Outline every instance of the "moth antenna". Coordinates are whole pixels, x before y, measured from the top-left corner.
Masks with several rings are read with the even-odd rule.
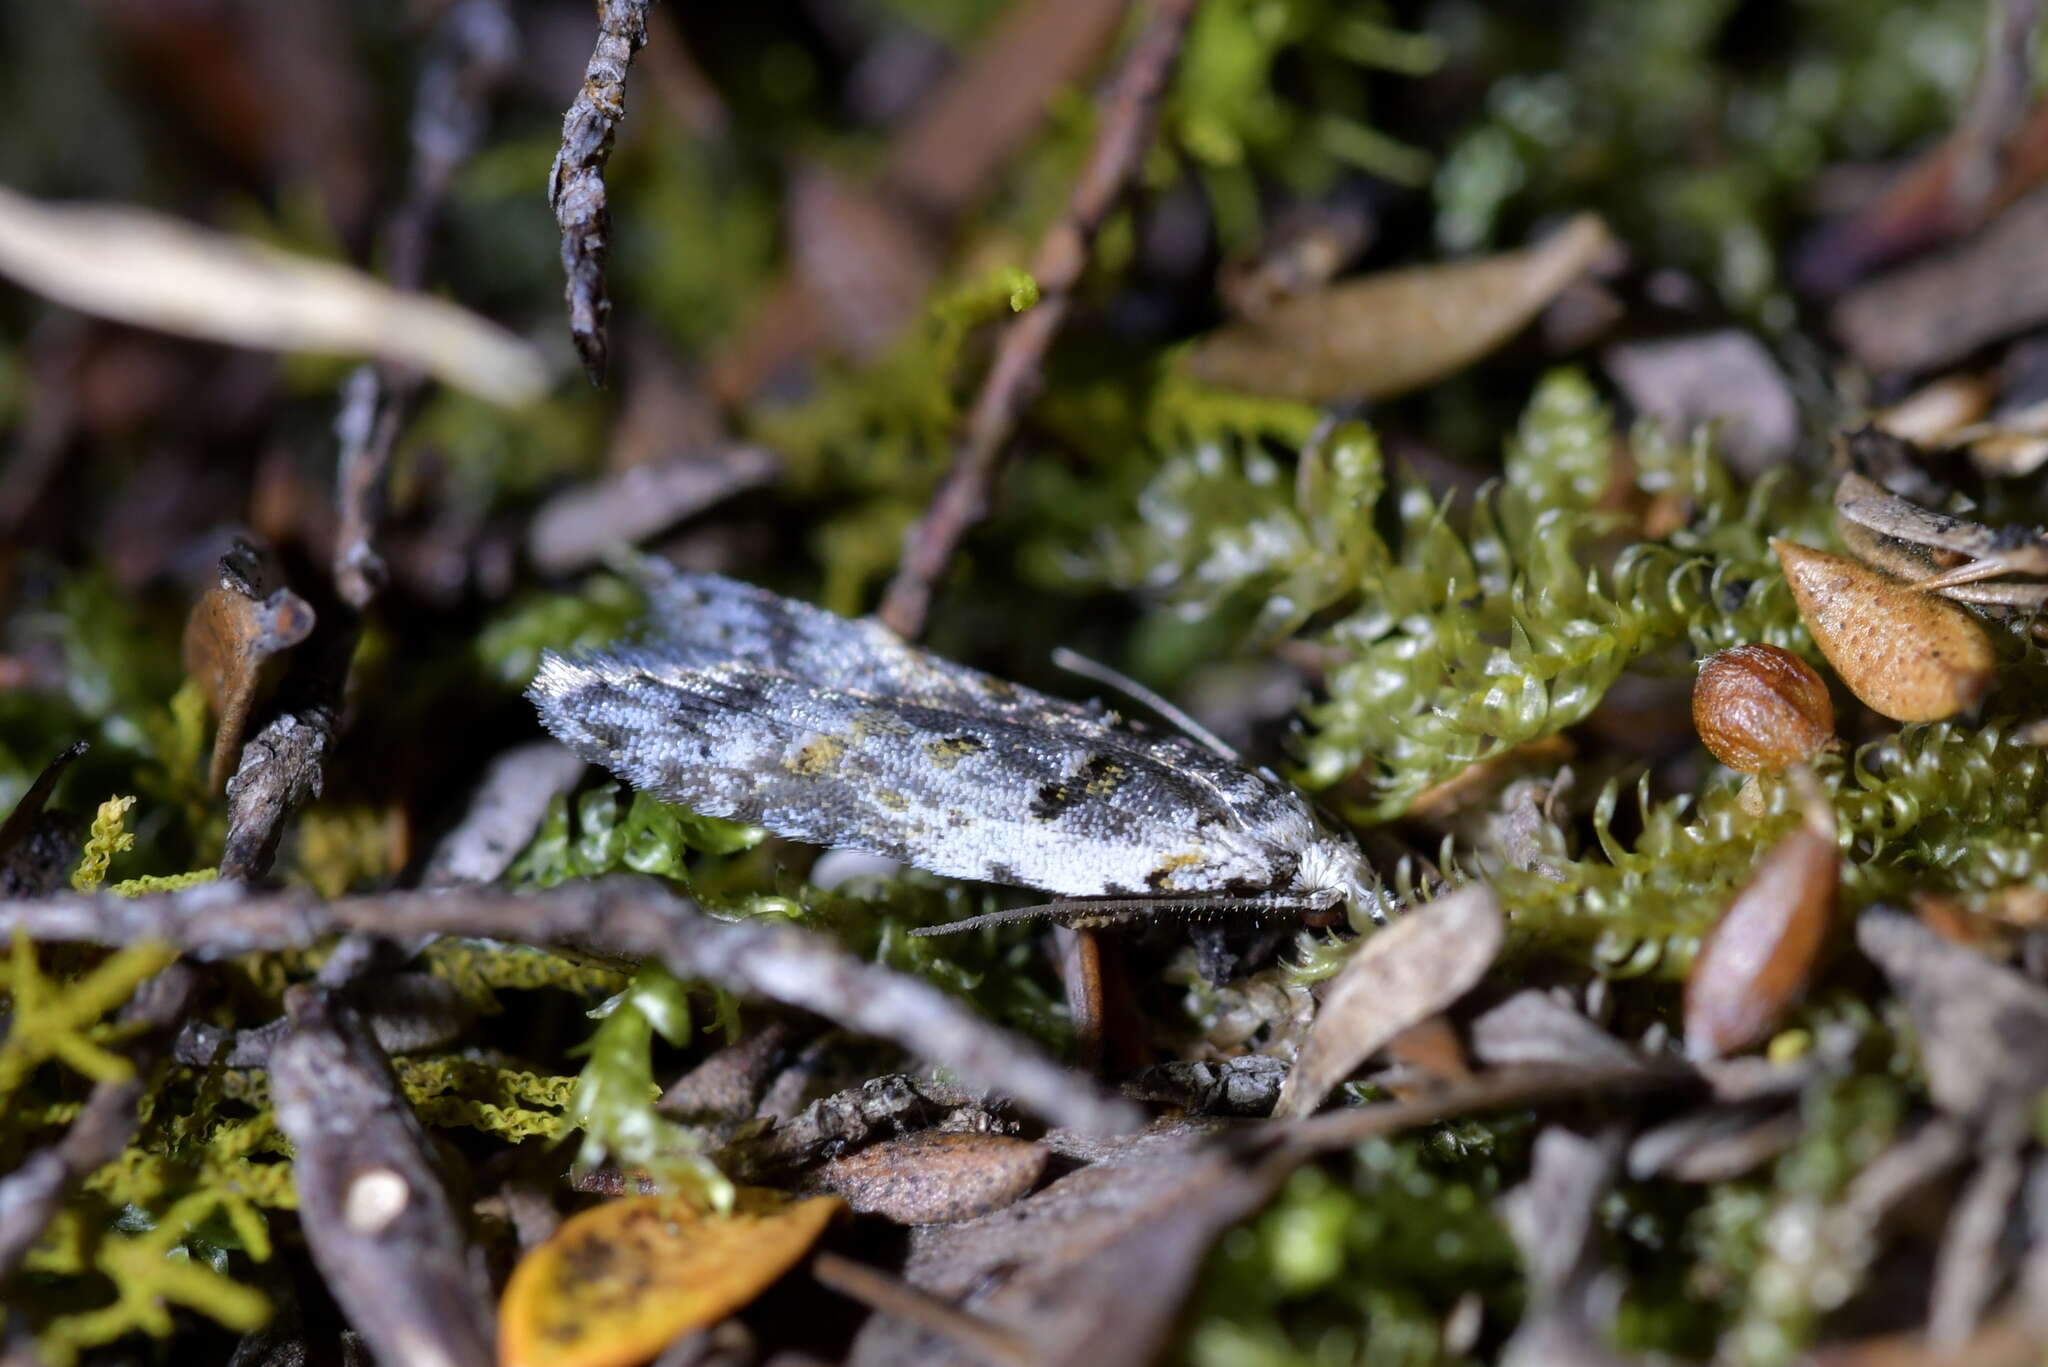
[[[916,937],[931,937],[954,934],[990,926],[1014,923],[1052,917],[1071,904],[1054,902],[990,912],[936,925],[911,928],[908,933]]]
[[[1199,723],[1189,714],[1146,686],[1115,669],[1063,646],[1053,649],[1052,660],[1057,667],[1119,691],[1145,705],[1187,735],[1234,764],[1243,765],[1244,761],[1238,751]]]
[[[914,928],[908,934],[921,937],[953,934],[982,927],[1051,918],[1066,923],[1106,924],[1182,913],[1196,917],[1248,911],[1264,916],[1308,915],[1325,909],[1314,904],[1268,897],[1167,895],[1156,897],[1125,897],[1073,898],[992,912],[938,925]]]

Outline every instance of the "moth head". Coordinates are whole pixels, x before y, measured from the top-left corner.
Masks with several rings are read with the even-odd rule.
[[[1386,920],[1378,881],[1354,841],[1345,835],[1320,831],[1304,850],[1295,877],[1297,889],[1317,911],[1310,916],[1310,922],[1328,924],[1340,919],[1345,911],[1362,912],[1374,922]]]

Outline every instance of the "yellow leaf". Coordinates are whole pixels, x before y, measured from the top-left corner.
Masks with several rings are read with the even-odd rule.
[[[730,1215],[701,1213],[678,1196],[649,1196],[615,1200],[573,1217],[515,1267],[500,1304],[499,1367],[626,1367],[648,1360],[681,1334],[716,1323],[753,1300],[801,1258],[845,1204],[832,1196],[795,1201],[767,1188],[741,1188]]]

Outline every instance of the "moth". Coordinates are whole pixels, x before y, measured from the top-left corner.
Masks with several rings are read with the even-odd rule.
[[[951,662],[907,644],[875,620],[851,619],[732,580],[647,562],[640,572],[651,608],[641,642],[578,655],[547,654],[528,693],[548,730],[579,755],[658,797],[698,813],[756,824],[789,839],[877,854],[937,874],[1038,890],[1054,901],[923,929],[928,935],[1037,915],[1090,926],[1158,914],[1296,916],[1329,923],[1353,906],[1379,917],[1378,886],[1353,838],[1322,823],[1303,797],[1269,771],[1248,769],[1214,738],[1156,730],[1095,704],[1074,704]]]

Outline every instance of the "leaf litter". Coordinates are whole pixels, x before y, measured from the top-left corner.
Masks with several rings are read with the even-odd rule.
[[[114,319],[284,352],[282,365],[70,318],[19,328],[0,349],[0,423],[27,417],[0,496],[24,549],[0,547],[0,849],[7,1116],[0,1240],[10,1343],[57,1365],[157,1347],[179,1360],[521,1362],[2033,1361],[2048,1340],[2039,617],[2048,576],[2038,495],[2040,128],[2025,0],[1927,8],[1908,42],[1883,23],[1785,20],[1797,99],[1750,52],[1746,11],[1653,39],[1600,5],[1474,46],[1317,3],[826,7],[792,47],[608,2],[554,171],[533,162],[521,196],[551,184],[568,286],[492,198],[524,151],[488,125],[562,74],[519,65],[524,9],[464,0],[435,17],[389,220],[302,223],[286,182],[178,197],[253,206],[206,231],[125,206],[61,210],[45,194],[143,200],[113,155],[6,202],[0,256],[36,289]],[[535,732],[512,698],[543,653],[603,646],[636,611],[615,551],[645,542],[682,567],[853,614],[895,569],[884,612],[919,680],[856,707],[863,741],[961,659],[994,699],[1045,698],[1047,649],[1081,646],[1139,676],[1034,717],[1174,759],[1230,734],[1233,766],[1335,843],[1289,842],[1210,906],[1162,906],[1213,849],[1156,849],[1158,886],[1114,892],[1121,930],[1067,904],[1057,955],[998,890],[847,859],[622,790]],[[355,69],[335,15],[223,15],[207,44],[300,55],[264,117],[158,119],[173,143],[207,127],[233,165]],[[1900,50],[1984,51],[1969,102],[1945,128]],[[543,391],[567,348],[687,429]],[[1336,848],[1360,860],[1339,915],[1262,896]],[[118,48],[158,74],[181,24],[115,7]],[[1051,781],[1045,807],[1114,797],[1124,783],[1099,765]],[[1225,655],[1266,681],[1177,711]],[[1844,160],[1929,140],[1888,188]],[[1442,159],[1425,192],[1421,154],[1359,118],[1384,108]],[[1582,372],[1528,373],[1597,343],[1618,404]],[[1879,90],[1852,138],[1814,92]],[[1776,263],[1821,192],[1847,213]],[[183,70],[162,82],[198,110],[225,96]],[[1833,340],[1808,326],[1789,289],[1832,303]],[[1515,51],[1552,65],[1539,81],[1484,68]],[[116,582],[92,577],[101,536],[123,541]],[[796,749],[841,740],[813,707]],[[339,385],[317,353],[374,358]],[[322,260],[375,240],[369,271]]]

